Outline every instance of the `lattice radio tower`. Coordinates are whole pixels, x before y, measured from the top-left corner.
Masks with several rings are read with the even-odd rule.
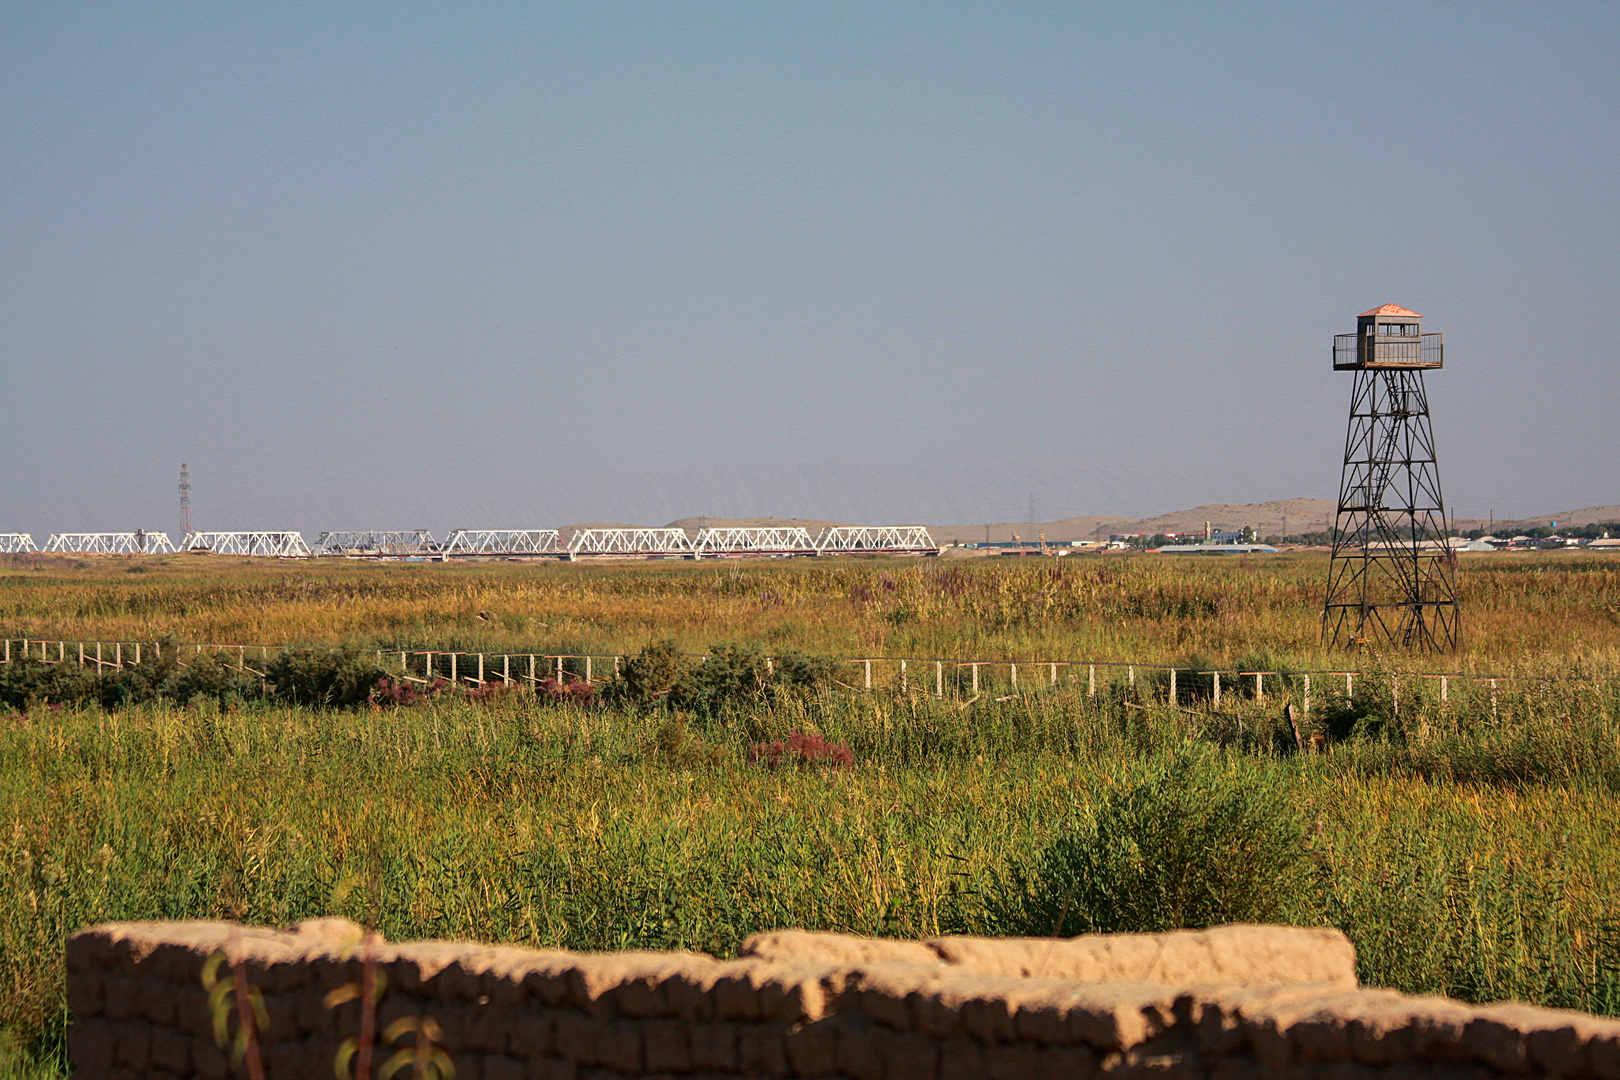
[[[1334,336],[1333,368],[1355,372],[1323,619],[1323,641],[1338,648],[1380,643],[1428,651],[1452,650],[1461,643],[1454,554],[1450,549],[1423,370],[1443,367],[1443,334],[1421,332],[1421,315],[1389,303],[1358,316],[1357,333]]]
[[[181,524],[182,536],[190,533],[190,488],[187,464],[183,462],[180,468],[180,478],[178,487],[180,503]]]

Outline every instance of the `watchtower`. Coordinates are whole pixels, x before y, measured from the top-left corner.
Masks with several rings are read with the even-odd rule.
[[[1341,648],[1377,642],[1430,651],[1450,650],[1461,643],[1454,555],[1447,543],[1448,533],[1423,372],[1443,367],[1443,334],[1422,332],[1421,315],[1390,303],[1358,315],[1356,333],[1334,336],[1333,369],[1355,372],[1323,619],[1324,642]]]

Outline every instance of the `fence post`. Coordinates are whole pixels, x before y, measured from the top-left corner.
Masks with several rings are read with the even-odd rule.
[[[458,653],[453,651],[448,654],[450,659],[450,681],[453,685],[458,682]]]
[[[58,641],[59,648],[58,663],[65,663],[65,641]]]
[[[900,659],[900,688],[903,694],[908,690],[907,670],[907,661],[904,659]]]
[[[1257,701],[1262,702],[1264,701],[1263,679],[1264,673],[1255,671],[1256,695]]]
[[[1353,677],[1351,672],[1345,672],[1345,692],[1347,701],[1353,700]]]
[[[1128,665],[1128,687],[1134,688],[1134,665]]]
[[[121,642],[115,642],[115,665],[117,670],[122,671],[122,653]]]
[[[555,668],[556,672],[556,680],[560,686],[564,680],[563,657],[560,655],[555,658],[556,662]]]
[[[1011,685],[1014,690],[1016,690],[1017,684],[1017,666],[1015,662],[1010,665],[1010,671]]]
[[[78,645],[78,665],[82,670],[85,660],[85,654],[84,643],[80,642]]]
[[[510,656],[503,653],[503,665],[502,674],[503,684],[510,683],[509,664]]]
[[[1050,685],[1055,686],[1057,685],[1057,665],[1054,661],[1050,666]]]
[[[1088,665],[1088,696],[1094,697],[1096,693],[1095,664]]]
[[[10,638],[4,640],[4,663],[10,663]]]
[[[864,686],[866,690],[871,690],[871,660],[867,658],[864,662]]]
[[[1218,707],[1220,705],[1221,697],[1220,679],[1219,670],[1212,671],[1213,681],[1213,704]]]
[[[936,696],[943,699],[943,662],[936,660]]]
[[[1441,700],[1443,704],[1448,701],[1448,692],[1447,677],[1443,675],[1440,678]]]
[[[97,674],[99,675],[102,669],[103,664],[102,649],[102,642],[96,641],[96,655],[95,659],[97,664]]]
[[[138,666],[141,662],[141,642],[135,642],[135,649],[134,664]]]
[[[1173,666],[1170,670],[1169,704],[1175,706],[1177,702],[1177,671]]]
[[[536,659],[535,654],[528,654],[528,668],[529,670],[528,679],[532,685],[537,685],[536,670]]]
[[[1303,713],[1308,716],[1310,712],[1311,702],[1311,686],[1310,675],[1306,674],[1304,677]]]
[[[426,651],[423,653],[424,659],[424,678],[431,683],[434,676],[431,659],[432,651]]]
[[[585,658],[585,680],[588,685],[592,682],[592,657],[588,655]]]
[[[1497,680],[1493,677],[1490,681],[1491,693],[1491,708],[1493,720],[1497,718]]]
[[[477,681],[481,686],[485,680],[485,654],[480,651],[477,655],[478,659],[477,672]]]
[[[620,657],[616,653],[613,657],[613,668],[615,681],[618,678],[620,669]]]

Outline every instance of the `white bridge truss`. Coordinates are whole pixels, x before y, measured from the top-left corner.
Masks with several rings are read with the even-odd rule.
[[[206,550],[216,554],[256,556],[308,557],[311,553],[299,532],[246,531],[242,532],[203,532],[193,531],[186,535],[184,546],[189,551]]]
[[[394,557],[438,554],[440,546],[428,530],[359,530],[353,531],[327,531],[320,534],[315,546],[315,554],[325,556],[374,557]]]
[[[0,533],[0,554],[7,554],[33,552],[37,549],[30,533]]]
[[[90,554],[150,554],[175,553],[175,548],[165,532],[136,531],[112,533],[52,533],[45,550],[51,552]]]
[[[700,556],[735,554],[789,555],[813,555],[817,553],[816,543],[803,527],[717,527],[700,529],[694,544],[696,553]]]
[[[451,531],[442,547],[442,554],[446,556],[469,555],[559,555],[563,553],[559,532],[553,529],[543,530],[474,530],[458,529]]]
[[[823,529],[815,544],[818,554],[849,552],[881,552],[938,555],[939,549],[924,526],[830,526]]]
[[[677,528],[596,528],[578,530],[572,536],[567,547],[567,557],[572,560],[581,556],[640,556],[645,557],[675,555],[695,557],[696,553],[693,543],[684,530]]]

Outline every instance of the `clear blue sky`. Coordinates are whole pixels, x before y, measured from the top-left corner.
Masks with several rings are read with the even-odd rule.
[[[1101,512],[1145,515],[1197,504],[1335,494],[1350,376],[1329,370],[1329,340],[1365,308],[1393,300],[1448,336],[1448,368],[1430,378],[1446,497],[1463,515],[1526,515],[1620,500],[1620,4],[1609,3],[1251,4],[68,4],[0,2],[0,531],[178,527],[177,465],[191,463],[194,524],[212,528],[506,527],[760,514],[949,522],[1039,517]]]

